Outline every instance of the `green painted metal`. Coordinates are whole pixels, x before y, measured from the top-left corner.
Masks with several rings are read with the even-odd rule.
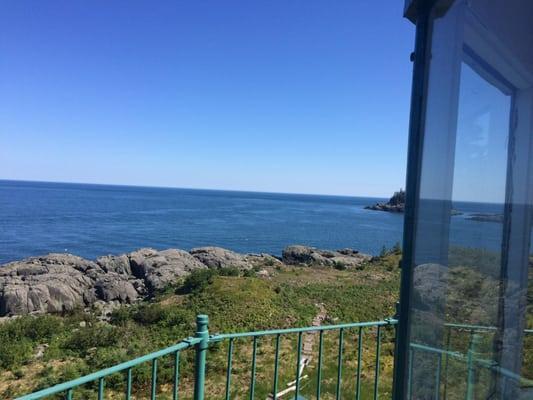
[[[360,400],[361,396],[361,377],[362,367],[361,363],[362,363],[363,341],[363,328],[359,326],[358,337],[358,342],[357,363],[356,386],[356,397],[355,395],[356,400]]]
[[[475,354],[477,346],[479,342],[479,337],[477,333],[471,333],[471,337],[467,354],[467,383],[465,399],[468,400],[473,400],[475,392],[475,377],[476,371]]]
[[[273,388],[273,400],[277,400],[278,383],[279,365],[279,360],[280,340],[281,336],[282,335],[278,334],[276,335],[275,350],[274,371]]]
[[[249,399],[252,400],[254,399],[255,386],[256,372],[256,365],[257,343],[257,337],[254,337],[253,340],[252,361],[251,371],[250,386]]]
[[[132,382],[133,368],[141,364],[151,362],[151,383],[150,398],[155,400],[157,395],[158,363],[159,358],[169,355],[174,356],[174,368],[172,396],[172,400],[178,400],[180,353],[192,347],[195,351],[194,400],[203,400],[205,396],[206,355],[210,343],[228,340],[228,351],[226,383],[226,400],[230,400],[232,356],[235,338],[253,337],[252,372],[250,387],[250,400],[254,397],[256,379],[257,347],[258,341],[261,337],[270,335],[275,337],[276,347],[274,373],[274,400],[278,389],[280,366],[281,337],[285,334],[298,334],[296,385],[295,398],[301,398],[300,393],[301,384],[299,373],[302,366],[302,342],[303,334],[307,332],[319,332],[319,338],[317,384],[317,400],[321,397],[321,389],[322,367],[324,356],[324,332],[339,330],[339,353],[336,398],[340,400],[341,393],[343,353],[343,335],[345,329],[354,328],[359,328],[358,381],[358,389],[359,393],[356,398],[360,397],[362,338],[363,328],[375,326],[380,327],[395,325],[398,321],[392,320],[334,325],[330,326],[298,328],[209,336],[208,329],[208,317],[200,314],[197,318],[196,335],[168,348],[117,365],[19,398],[16,400],[38,400],[61,393],[66,399],[72,399],[75,388],[91,382],[97,382],[99,400],[104,400],[105,377],[119,373],[125,373],[125,381],[124,396],[127,400],[132,398]]]
[[[194,400],[204,400],[205,382],[206,355],[209,344],[208,319],[208,315],[198,315],[196,322],[197,328],[195,337],[200,340],[196,345],[195,371],[194,388]]]
[[[103,377],[98,379],[98,400],[103,400],[104,398],[104,391],[105,381]]]
[[[447,397],[448,383],[449,377],[448,373],[449,365],[449,354],[446,354],[445,360],[444,371],[444,379],[443,398],[446,399]],[[447,327],[446,344],[446,350],[449,351],[451,350],[451,335],[452,331],[451,327]]]
[[[436,400],[440,400],[441,376],[442,356],[443,355],[439,353],[437,356],[437,367],[436,371],[435,392],[434,399]]]
[[[210,339],[214,342],[234,338],[254,337],[281,334],[305,333],[308,332],[316,332],[334,330],[338,330],[342,328],[347,329],[362,327],[390,326],[398,323],[397,319],[387,319],[387,320],[342,324],[335,325],[315,326],[298,328],[280,329],[263,331],[249,332],[236,333],[212,335]]]
[[[228,345],[227,364],[226,377],[225,398],[226,400],[230,400],[231,380],[232,365],[233,349],[233,344],[234,340],[230,338]]]
[[[377,400],[379,396],[378,393],[379,387],[380,365],[380,360],[381,338],[381,326],[377,326],[376,341],[376,353],[375,368],[374,391],[374,395],[372,399]]]
[[[156,400],[157,390],[157,376],[158,360],[157,358],[153,360],[152,359],[151,379],[151,400]]]
[[[302,342],[302,337],[303,333],[299,331],[298,335],[297,350],[297,360],[296,377],[296,381],[295,400],[297,400],[299,396],[300,384],[300,372],[301,364]]]
[[[174,354],[174,366],[173,387],[173,400],[178,400],[179,396],[179,369],[180,355],[180,351],[176,351]]]
[[[131,399],[132,387],[132,369],[130,368],[128,368],[126,372],[126,389],[125,394],[126,400],[130,400]]]
[[[320,331],[319,336],[319,345],[318,356],[317,375],[317,379],[316,396],[317,400],[320,400],[321,392],[321,385],[322,371],[323,349],[324,331]]]
[[[408,367],[408,371],[407,392],[407,400],[411,400],[412,390],[413,367],[414,353],[414,348],[409,349]]]
[[[76,379],[41,390],[37,392],[20,397],[16,400],[35,400],[45,398],[55,394],[64,393],[70,389],[78,387],[90,382],[96,381],[104,377],[120,372],[125,371],[129,368],[151,361],[155,358],[158,358],[169,354],[179,350],[183,350],[197,344],[200,340],[196,338],[190,338],[188,339],[168,348],[116,365]]]
[[[338,355],[337,371],[336,394],[336,400],[340,400],[341,396],[342,373],[343,352],[344,330],[342,327],[339,331]]]

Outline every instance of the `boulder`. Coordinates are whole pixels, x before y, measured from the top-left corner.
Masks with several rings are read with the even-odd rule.
[[[364,262],[370,260],[372,256],[357,252],[356,250],[344,249],[337,251],[332,251],[322,250],[311,247],[299,245],[293,245],[287,247],[283,250],[282,257],[283,262],[288,265],[328,266],[331,267],[352,268],[360,265]]]
[[[66,311],[83,306],[94,299],[93,282],[92,276],[100,269],[95,263],[70,254],[51,254],[41,257],[33,257],[0,266],[0,315],[7,315],[24,314],[36,312],[57,312]]]
[[[144,284],[130,275],[113,272],[106,272],[101,266],[96,263],[71,254],[52,254],[39,257],[33,257],[0,266],[0,316],[36,313],[54,313],[67,311],[92,305],[99,299],[106,301],[117,300],[124,302],[133,302],[145,293]]]
[[[207,268],[207,267],[186,251],[175,249],[170,249],[162,251],[157,251],[150,248],[144,248],[128,254],[132,274],[139,279],[143,280],[150,291],[161,290],[168,286],[176,283],[182,277],[187,276],[192,270]]]
[[[100,257],[96,259],[96,263],[106,272],[113,272],[119,274],[123,274],[130,275],[132,274],[131,270],[130,261],[127,255],[109,255]]]
[[[249,269],[253,266],[246,260],[246,256],[220,247],[203,247],[190,250],[190,254],[203,264],[210,268],[222,268],[235,267],[241,269]]]

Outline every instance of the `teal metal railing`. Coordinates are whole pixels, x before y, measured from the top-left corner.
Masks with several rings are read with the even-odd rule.
[[[371,375],[372,385],[364,397],[378,400],[379,396],[381,361],[382,333],[384,329],[397,326],[397,319],[334,325],[210,335],[208,329],[208,316],[199,315],[196,322],[197,327],[195,336],[188,338],[173,346],[111,367],[103,370],[20,397],[16,400],[34,400],[54,398],[74,399],[77,392],[90,383],[95,389],[98,400],[106,399],[106,380],[119,374],[123,374],[123,399],[146,398],[154,400],[161,394],[158,390],[158,373],[161,366],[158,361],[165,357],[172,357],[171,399],[176,400],[180,399],[180,364],[181,354],[188,350],[194,352],[194,368],[191,385],[193,389],[191,397],[195,400],[204,400],[206,389],[206,359],[210,348],[225,343],[227,348],[223,395],[225,400],[232,399],[232,385],[235,341],[245,339],[251,344],[251,353],[249,361],[249,377],[246,397],[250,400],[254,400],[256,396],[256,384],[258,361],[258,346],[262,340],[269,338],[273,343],[273,374],[269,399],[278,400],[282,395],[286,398],[301,399],[301,391],[303,356],[303,334],[318,333],[317,357],[316,368],[316,391],[312,394],[319,400],[323,394],[322,384],[324,380],[323,367],[325,356],[324,336],[326,332],[338,333],[336,348],[336,371],[334,396],[336,400],[343,399],[342,387],[345,347],[345,333],[350,330],[354,332],[357,344],[355,357],[354,392],[349,394],[349,399],[362,400],[362,390],[363,372],[367,378]],[[533,386],[533,382],[501,368],[489,360],[484,359],[477,353],[482,334],[497,330],[491,327],[455,324],[446,324],[447,334],[444,348],[437,348],[421,344],[411,343],[409,351],[408,399],[411,398],[412,389],[414,357],[419,352],[435,355],[436,359],[434,399],[446,398],[450,360],[457,360],[466,365],[465,388],[464,399],[471,400],[476,396],[476,376],[481,368],[496,372],[506,379],[514,380],[524,385]],[[292,386],[280,392],[281,353],[281,345],[284,338],[295,339],[296,349]],[[149,396],[141,397],[133,392],[133,379],[136,372],[136,368],[146,364],[150,365]],[[373,337],[374,354],[373,371],[363,371],[363,367],[364,339],[366,335]],[[452,351],[450,341],[452,333],[458,331],[465,332],[469,335],[467,352]],[[113,398],[117,398],[116,384],[112,390]],[[533,330],[526,330],[525,335],[533,334]],[[289,388],[291,393],[287,396]]]
[[[237,333],[210,335],[208,329],[208,316],[198,315],[196,334],[173,346],[97,372],[20,397],[16,400],[35,400],[62,397],[68,400],[73,400],[78,390],[89,384],[95,385],[98,400],[106,398],[106,379],[122,373],[124,381],[124,393],[122,397],[127,400],[140,397],[134,396],[132,383],[136,367],[151,362],[150,394],[147,398],[154,400],[159,396],[158,387],[158,373],[160,366],[158,362],[162,357],[173,356],[172,399],[178,400],[180,393],[180,354],[189,349],[195,352],[193,387],[193,400],[204,400],[206,388],[206,357],[211,345],[218,346],[222,343],[227,343],[227,349],[224,398],[230,400],[232,394],[233,356],[235,340],[246,339],[251,340],[250,375],[248,389],[248,400],[254,400],[256,392],[256,383],[258,348],[259,341],[267,337],[274,340],[274,360],[271,399],[276,400],[281,396],[279,391],[280,359],[281,342],[283,338],[296,336],[296,362],[294,366],[294,384],[288,389],[294,399],[300,399],[303,364],[303,334],[318,333],[318,359],[316,367],[316,398],[320,399],[322,392],[322,366],[324,359],[324,332],[337,331],[338,335],[336,371],[335,399],[340,400],[342,396],[343,358],[345,342],[344,334],[348,330],[354,330],[357,338],[357,360],[355,378],[355,393],[349,397],[360,400],[362,396],[361,386],[363,365],[362,360],[364,336],[370,329],[375,340],[375,358],[373,376],[373,400],[379,399],[380,364],[383,328],[396,326],[398,320],[390,319],[379,321],[333,325]],[[116,389],[113,388],[113,398],[116,398]]]
[[[501,377],[504,386],[511,380],[521,386],[528,387],[533,387],[533,381],[513,372],[500,367],[496,362],[484,358],[478,351],[484,335],[497,331],[497,327],[475,325],[444,323],[446,336],[444,348],[438,348],[418,343],[411,343],[409,350],[409,366],[408,377],[407,398],[411,399],[412,395],[414,356],[418,353],[432,354],[435,358],[435,381],[433,398],[437,400],[447,398],[449,379],[449,365],[451,360],[455,360],[466,366],[466,374],[463,379],[465,388],[464,399],[471,400],[475,398],[478,381],[478,375],[481,370],[492,371]],[[451,338],[453,332],[459,332],[466,333],[467,348],[465,353],[451,349]],[[533,329],[525,329],[524,336],[533,335]],[[459,381],[456,372],[454,376],[455,384]],[[494,378],[491,384],[495,384]]]

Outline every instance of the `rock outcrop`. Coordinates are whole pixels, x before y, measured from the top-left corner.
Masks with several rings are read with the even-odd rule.
[[[144,248],[129,254],[130,265],[132,274],[138,278],[143,279],[148,289],[152,291],[163,289],[176,282],[182,277],[197,269],[204,269],[208,267],[199,261],[189,253],[185,251],[176,249],[170,249],[162,251],[158,251],[148,248]]]
[[[392,197],[390,198],[388,202],[384,203],[377,203],[373,205],[367,206],[364,208],[367,209],[379,211],[383,211],[403,213],[405,208],[405,192],[401,188],[400,191],[394,193]]]
[[[290,265],[324,266],[346,268],[354,268],[360,266],[362,263],[371,259],[370,255],[363,254],[351,249],[346,249],[335,251],[322,250],[311,247],[299,245],[285,247],[282,254],[282,260],[285,264]]]
[[[289,246],[283,252],[282,260],[268,254],[242,254],[218,247],[205,247],[193,249],[189,252],[177,249],[171,249],[160,251],[149,248],[143,248],[128,254],[102,256],[93,261],[70,254],[59,254],[55,253],[0,265],[0,317],[36,313],[59,313],[73,310],[77,308],[115,306],[126,303],[132,303],[177,283],[194,270],[205,269],[236,268],[242,270],[262,268],[266,277],[270,274],[264,267],[288,265],[326,266],[340,268],[356,267],[371,257],[350,249],[335,251],[327,251],[304,246]]]
[[[59,312],[68,311],[91,304],[98,299],[112,300],[135,301],[144,290],[142,282],[137,282],[128,275],[114,273],[106,273],[97,263],[69,254],[50,254],[42,257],[33,257],[0,266],[0,316],[32,313]]]
[[[226,268],[235,267],[241,269],[250,269],[250,264],[246,261],[246,256],[220,247],[202,247],[198,248],[195,248],[190,251],[190,254],[202,263],[211,268]]]

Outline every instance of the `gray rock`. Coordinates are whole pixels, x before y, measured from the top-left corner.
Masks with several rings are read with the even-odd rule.
[[[130,261],[127,255],[118,255],[120,256],[112,255],[106,255],[108,256],[103,256],[96,259],[96,263],[106,272],[114,272],[120,274],[132,275],[131,269]]]
[[[359,266],[364,262],[371,259],[371,256],[359,252],[354,250],[346,249],[335,251],[329,251],[317,249],[312,247],[297,245],[287,246],[283,251],[282,256],[283,262],[288,265],[328,266],[333,267],[351,268]]]
[[[143,280],[150,291],[159,290],[178,282],[179,278],[186,276],[192,271],[198,269],[205,269],[207,267],[186,251],[174,249],[170,249],[159,252],[153,249],[148,248],[144,248],[129,254],[129,258],[132,274],[136,277]]]
[[[89,306],[99,299],[107,301],[116,300],[123,302],[133,302],[145,293],[144,285],[130,275],[113,272],[107,272],[96,263],[70,254],[50,254],[45,256],[29,258],[0,266],[0,316],[36,313],[54,313],[68,311]]]
[[[203,264],[210,268],[222,268],[235,267],[241,269],[250,269],[251,267],[250,263],[246,260],[246,256],[220,247],[203,247],[190,250],[190,254],[193,256]]]
[[[50,254],[43,257],[34,257],[19,261],[10,263],[0,267],[0,315],[26,314],[36,312],[58,312],[67,311],[85,305],[89,301],[94,298],[92,278],[100,269],[95,263],[69,254]]]

